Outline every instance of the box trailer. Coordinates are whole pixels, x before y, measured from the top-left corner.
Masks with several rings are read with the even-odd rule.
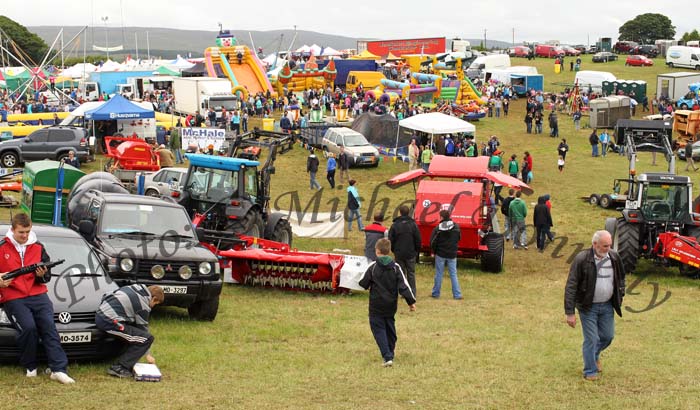
[[[512,73],[510,76],[510,81],[513,91],[518,95],[524,95],[531,89],[538,91],[543,91],[544,78],[542,74],[518,74]]]
[[[201,115],[205,116],[209,108],[213,108],[218,118],[220,118],[222,113],[222,108],[228,111],[239,110],[240,106],[238,97],[231,92],[231,84],[229,80],[224,78],[202,77],[175,77],[173,83],[173,92],[175,100],[175,112],[186,115],[190,114],[194,115],[198,110]]]
[[[676,101],[684,97],[688,92],[688,87],[690,84],[700,82],[700,73],[686,72],[675,72],[657,75],[657,98],[667,98],[673,101]]]

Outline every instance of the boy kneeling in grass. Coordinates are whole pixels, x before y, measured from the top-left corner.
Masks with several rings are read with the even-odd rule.
[[[404,297],[411,311],[415,311],[415,297],[402,270],[390,255],[391,249],[391,242],[385,238],[381,238],[375,245],[377,260],[369,266],[359,283],[365,289],[370,289],[369,308],[369,319],[370,327],[383,359],[383,367],[393,366],[394,352],[397,339],[394,316],[397,310],[398,293]]]

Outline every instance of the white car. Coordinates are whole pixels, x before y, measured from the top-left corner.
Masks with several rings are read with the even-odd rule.
[[[171,196],[172,190],[181,190],[181,184],[186,180],[187,168],[180,168],[168,167],[151,174],[146,175],[145,178],[144,191],[145,195],[154,197]]]
[[[347,155],[349,156],[351,166],[370,166],[377,167],[379,164],[379,151],[372,145],[367,140],[362,134],[349,128],[339,127],[330,127],[325,134],[322,143],[324,152],[333,154],[337,157],[340,152],[340,147],[343,146]]]

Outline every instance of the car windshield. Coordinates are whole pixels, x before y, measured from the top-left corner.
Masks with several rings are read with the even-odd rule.
[[[101,264],[97,256],[90,246],[80,239],[70,239],[61,237],[42,235],[40,239],[45,248],[52,262],[61,259],[66,259],[65,263],[52,268],[52,276],[61,276],[68,275],[72,276],[93,275],[104,276],[104,272]],[[75,245],[77,240],[78,246]]]
[[[350,134],[352,135],[347,135],[343,137],[345,146],[349,147],[362,146],[369,145],[368,141],[365,138],[365,137],[359,134]]]
[[[180,207],[164,206],[148,204],[113,203],[106,205],[102,214],[100,230],[103,234],[143,235],[159,237],[173,234],[192,237],[191,224],[184,209]]]
[[[688,187],[684,185],[650,184],[644,186],[642,196],[642,213],[647,220],[656,220],[660,221],[671,220],[677,220],[686,217],[689,209],[688,198]]]
[[[232,171],[202,167],[198,167],[189,179],[187,183],[186,189],[190,194],[191,198],[195,200],[213,202],[220,202],[233,196],[238,191],[238,171]]]

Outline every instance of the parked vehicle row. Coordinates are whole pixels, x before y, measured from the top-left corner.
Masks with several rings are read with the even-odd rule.
[[[614,61],[618,59],[617,55],[611,52],[598,52],[593,55],[592,60],[595,63]]]

